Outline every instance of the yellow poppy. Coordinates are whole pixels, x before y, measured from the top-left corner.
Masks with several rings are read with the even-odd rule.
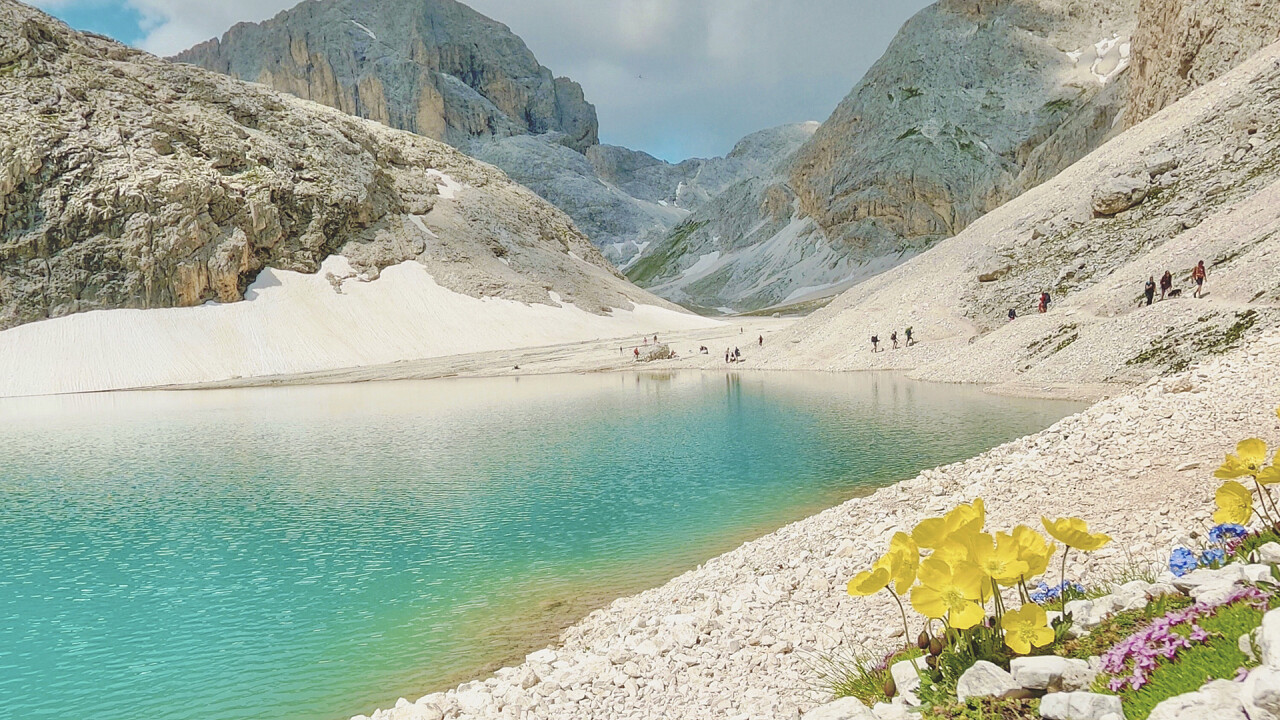
[[[1257,482],[1262,485],[1268,485],[1280,483],[1280,465],[1273,464],[1273,465],[1262,470],[1256,477]]]
[[[1026,578],[1033,578],[1046,572],[1050,561],[1057,549],[1056,545],[1047,541],[1042,534],[1027,526],[1021,525],[1013,529],[1012,536],[1017,545],[1019,559],[1029,564]]]
[[[1020,655],[1025,655],[1031,652],[1033,647],[1043,647],[1053,642],[1055,634],[1048,624],[1047,612],[1039,605],[1034,603],[1028,603],[1021,608],[1004,614],[1001,624],[1005,632],[1005,642],[1008,647]]]
[[[910,536],[902,532],[898,532],[891,538],[889,551],[885,557],[895,591],[900,595],[904,595],[908,592],[915,581],[920,562],[919,550]]]
[[[953,568],[939,558],[931,556],[922,562],[919,573],[920,584],[913,589],[911,595],[911,604],[921,614],[932,619],[946,619],[950,626],[956,629],[968,629],[980,623],[985,616],[985,610],[976,600],[980,599],[982,578],[979,574]]]
[[[878,560],[877,567],[860,573],[850,580],[847,586],[848,595],[859,597],[872,595],[886,588],[890,581],[891,577],[889,569],[880,565]]]
[[[1268,454],[1268,448],[1265,442],[1256,438],[1251,438],[1240,442],[1237,446],[1236,453],[1227,455],[1222,465],[1213,475],[1219,479],[1230,480],[1248,476],[1255,476],[1260,472]]]
[[[1213,515],[1214,522],[1221,524],[1231,524],[1246,525],[1253,516],[1253,496],[1250,490],[1240,483],[1233,481],[1227,481],[1215,492],[1215,502],[1218,509]]]
[[[1019,548],[1013,537],[1005,533],[997,533],[994,538],[990,535],[985,533],[975,537],[972,553],[973,562],[984,575],[1003,585],[1013,585],[1028,574],[1031,565],[1019,557]]]
[[[970,504],[957,506],[941,518],[933,518],[927,519],[918,524],[912,533],[912,538],[919,547],[933,549],[938,548],[945,544],[948,536],[957,532],[976,532],[981,530],[985,523],[985,508],[981,498],[977,498]]]
[[[1096,550],[1108,544],[1111,540],[1110,536],[1100,533],[1088,533],[1087,522],[1078,518],[1064,518],[1052,521],[1047,518],[1042,517],[1042,522],[1049,535],[1071,548],[1088,552]]]

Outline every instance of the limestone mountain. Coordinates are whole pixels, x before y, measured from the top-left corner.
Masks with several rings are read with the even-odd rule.
[[[789,126],[746,139],[728,157],[671,164],[626,148],[599,145],[596,114],[577,82],[553,76],[509,28],[453,0],[309,0],[262,23],[239,23],[225,34],[179,54],[173,59],[252,81],[395,127],[440,139],[504,170],[508,175],[567,212],[612,261],[622,265],[727,186],[749,177],[793,151],[812,133],[805,125]]]
[[[162,344],[209,318],[219,318],[207,335],[167,349],[197,370],[223,346],[244,348],[216,369],[227,376],[428,355],[444,347],[436,330],[460,319],[447,316],[446,304],[465,306],[477,343],[513,343],[509,320],[533,313],[570,339],[633,332],[626,320],[652,311],[674,319],[685,314],[626,282],[563,213],[492,168],[442,143],[192,66],[171,63],[97,36],[82,34],[15,0],[0,1],[0,331],[0,353],[8,364],[24,362],[39,347],[102,360],[80,369],[87,378],[105,366],[126,369],[165,361],[130,355],[139,327],[161,316],[174,323],[154,340]],[[305,289],[316,311],[283,326],[294,340],[273,339],[255,323],[281,322],[292,296],[261,319],[231,310],[320,271],[329,279]],[[101,383],[76,389],[119,387],[117,377],[101,377]],[[371,313],[358,299],[398,308]],[[198,313],[174,317],[162,308],[188,308]],[[123,317],[129,319],[116,333],[103,330]],[[398,280],[387,285],[382,275],[394,269]],[[299,362],[272,363],[308,352]]]
[[[223,35],[178,54],[173,59],[262,84],[360,116],[456,145],[476,137],[499,137],[556,132],[567,146],[582,151],[597,143],[598,129],[595,108],[585,101],[581,86],[542,67],[523,42],[506,27],[453,0],[309,0],[263,23],[240,23]]]
[[[629,267],[628,275],[642,285],[689,306],[749,310],[833,293],[915,255],[1079,159],[1108,137],[1125,106],[1129,44],[1137,14],[1137,0],[1108,3],[1036,0],[942,0],[909,20],[885,53],[805,145],[768,175],[741,183],[700,210]]]
[[[923,254],[845,292],[774,342],[761,362],[767,366],[832,370],[883,368],[909,369],[920,379],[1000,385],[1022,393],[1050,392],[1067,386],[1092,397],[1224,353],[1257,332],[1280,325],[1280,61],[1279,42],[1110,141],[1051,180],[990,213]],[[873,354],[867,338],[876,334],[884,341],[911,326],[918,346]],[[1144,285],[1169,270],[1179,294],[1147,303]],[[1199,298],[1191,272],[1203,260],[1209,277]],[[1047,313],[1037,312],[1037,300],[1043,291],[1052,297]]]

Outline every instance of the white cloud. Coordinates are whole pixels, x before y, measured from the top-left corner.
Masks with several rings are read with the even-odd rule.
[[[725,153],[736,139],[755,130],[782,123],[825,118],[881,53],[901,24],[929,0],[669,0],[465,0],[477,10],[508,25],[523,38],[544,65],[581,83],[599,111],[603,140],[649,150],[667,158]],[[98,2],[127,3],[143,16],[141,48],[167,56],[221,34],[237,22],[262,21],[296,4],[297,0],[34,0],[49,9]]]

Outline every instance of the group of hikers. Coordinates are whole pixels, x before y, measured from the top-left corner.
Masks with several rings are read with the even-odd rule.
[[[734,347],[731,351],[726,347],[725,354],[725,360],[727,364],[742,362],[743,360],[741,352],[738,347]],[[758,336],[758,345],[763,348],[763,335]]]
[[[907,327],[904,332],[904,340],[903,347],[908,347],[913,346],[916,342],[913,336],[913,327]],[[890,341],[894,350],[899,349],[900,346],[898,332],[895,330],[891,332]],[[874,353],[883,351],[879,348],[880,340],[878,335],[871,335],[871,341]]]
[[[1162,301],[1168,298],[1179,297],[1182,291],[1173,287],[1173,275],[1167,269],[1159,281],[1160,299]],[[1204,260],[1200,260],[1191,272],[1190,279],[1197,285],[1193,296],[1198,299],[1202,297],[1204,284],[1207,276]],[[1155,275],[1151,275],[1144,288],[1145,306],[1153,305],[1156,289]]]

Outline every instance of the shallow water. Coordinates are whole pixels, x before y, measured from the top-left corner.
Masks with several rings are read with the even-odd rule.
[[[336,720],[466,679],[547,643],[558,628],[609,599],[653,586],[740,542],[857,494],[1048,426],[1079,405],[989,397],[972,388],[914,383],[889,375],[684,373],[533,377],[171,393],[128,393],[0,401],[0,705],[10,717],[195,720]]]

